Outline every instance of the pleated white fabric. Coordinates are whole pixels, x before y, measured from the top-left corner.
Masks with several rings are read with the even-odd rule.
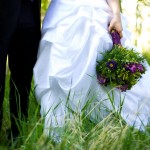
[[[42,37],[39,48],[38,59],[34,68],[34,79],[36,88],[35,90],[37,99],[41,106],[41,113],[43,117],[45,114],[45,132],[49,132],[46,129],[50,127],[63,126],[64,122],[64,118],[68,111],[67,107],[69,106],[71,110],[80,112],[91,95],[95,95],[95,99],[93,101],[93,107],[98,102],[102,102],[107,107],[112,110],[113,108],[107,94],[108,88],[104,88],[97,83],[96,78],[95,65],[96,67],[96,60],[102,58],[99,52],[104,52],[112,48],[112,40],[108,30],[108,25],[111,19],[112,14],[106,0],[52,0],[45,17],[42,29]],[[114,106],[117,111],[120,103],[120,97],[125,98],[121,114],[122,116],[129,125],[135,125],[135,127],[139,129],[143,128],[141,124],[146,125],[148,122],[148,118],[150,115],[150,70],[147,66],[147,72],[143,76],[143,77],[131,90],[120,94],[119,90],[114,90]],[[123,46],[128,47],[133,47],[130,41],[130,34],[127,28],[126,19],[122,15],[123,33],[123,37],[121,40]],[[106,115],[104,111],[100,113],[96,107],[92,112],[91,116],[94,120],[98,121]]]

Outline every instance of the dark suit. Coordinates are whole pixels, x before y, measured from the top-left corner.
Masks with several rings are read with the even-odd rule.
[[[18,119],[18,104],[20,104],[19,108],[21,109],[21,115],[27,118],[28,100],[28,95],[30,90],[32,77],[32,73],[33,67],[36,61],[36,57],[40,38],[40,10],[41,0],[1,0],[0,3],[0,127],[2,123],[2,106],[4,95],[4,90],[6,63],[7,54],[8,56],[9,67],[11,72],[10,85],[10,106],[11,120],[12,132],[14,136],[18,134],[18,129],[15,122],[14,117]]]

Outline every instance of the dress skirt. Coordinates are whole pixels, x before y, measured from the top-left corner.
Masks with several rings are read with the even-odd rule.
[[[107,88],[102,86],[97,83],[96,72],[96,61],[102,59],[101,52],[105,52],[111,49],[113,45],[111,36],[108,30],[108,26],[112,17],[112,12],[106,0],[52,0],[45,16],[42,28],[42,40],[41,38],[38,54],[38,58],[34,70],[35,91],[37,99],[41,106],[41,115],[45,117],[45,132],[51,126],[55,127],[59,126],[63,126],[66,115],[71,111],[80,113],[89,100],[92,99],[92,103],[90,107],[92,110],[90,115],[93,120],[99,121],[105,117],[109,113],[106,113],[106,106],[111,112],[114,108],[117,112],[120,107],[120,103],[124,100],[121,113],[122,118],[130,125],[143,130],[148,123],[148,119],[150,115],[150,69],[146,61],[145,66],[147,67],[147,71],[136,85],[132,87],[132,89],[125,92],[121,92],[117,89],[113,89],[113,94],[111,94],[112,89]],[[131,35],[127,28],[127,22],[125,17],[121,14],[123,29],[123,37],[121,40],[121,44],[125,47],[134,48],[130,40]],[[111,97],[113,99],[114,107],[110,101]]]

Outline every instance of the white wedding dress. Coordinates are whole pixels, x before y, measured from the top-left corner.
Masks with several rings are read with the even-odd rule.
[[[108,25],[111,19],[112,13],[110,8],[105,0],[52,0],[44,19],[42,30],[42,37],[39,48],[38,57],[34,70],[35,91],[37,99],[41,106],[41,115],[45,117],[45,134],[50,126],[55,127],[64,125],[64,119],[70,109],[76,112],[80,112],[89,99],[93,99],[91,106],[91,118],[95,121],[99,121],[108,114],[105,111],[105,106],[111,110],[119,110],[120,98],[124,99],[121,115],[128,125],[134,125],[136,128],[144,130],[144,126],[148,125],[148,120],[150,116],[150,69],[145,61],[147,71],[140,80],[132,89],[122,93],[116,89],[114,91],[114,108],[111,104],[107,92],[109,89],[101,86],[97,83],[95,67],[97,59],[103,59],[99,52],[104,52],[110,50],[112,47],[112,40],[108,30]],[[125,18],[122,15],[123,33],[123,37],[121,40],[122,45],[126,47],[133,47],[130,41],[130,33],[128,32]],[[92,98],[94,94],[95,98]]]

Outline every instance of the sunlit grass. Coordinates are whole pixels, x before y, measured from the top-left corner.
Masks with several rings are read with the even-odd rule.
[[[23,121],[21,123],[21,134],[19,138],[17,146],[18,146],[19,150],[54,150],[52,149],[61,150],[101,150],[150,150],[150,127],[146,127],[146,132],[142,132],[133,128],[128,126],[117,114],[112,112],[105,118],[101,121],[96,124],[90,121],[86,114],[83,109],[82,114],[74,113],[72,118],[74,119],[66,118],[66,123],[64,127],[63,126],[63,131],[61,135],[61,143],[56,144],[51,138],[43,135],[43,120],[40,115],[40,108],[36,101],[34,94],[34,89],[32,88],[30,96],[29,111],[28,109],[29,116],[27,122]],[[9,112],[8,105],[9,107],[8,94],[9,89],[8,86],[8,78],[7,78],[5,98],[4,105],[4,115],[3,130],[1,135],[5,135],[0,139],[0,150],[8,149],[9,141],[8,143],[6,135],[6,131],[10,126],[9,116]],[[9,148],[14,149],[15,143],[11,142],[12,146]]]

